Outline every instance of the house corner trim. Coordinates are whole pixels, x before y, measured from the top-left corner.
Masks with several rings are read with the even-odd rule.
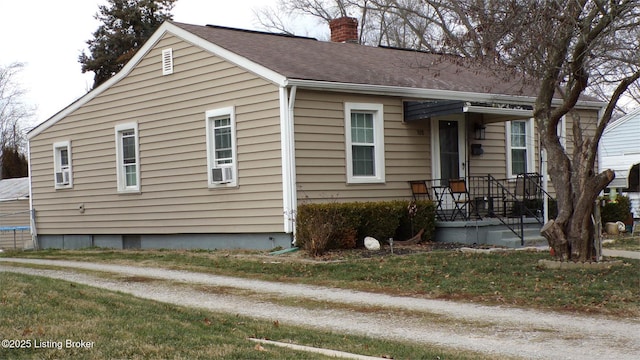
[[[295,157],[294,107],[297,87],[288,88],[282,85],[279,92],[280,104],[281,147],[282,170],[283,209],[284,221],[284,232],[287,233],[295,234],[295,222],[297,210],[296,170]]]

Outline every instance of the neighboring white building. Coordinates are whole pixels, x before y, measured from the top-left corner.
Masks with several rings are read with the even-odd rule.
[[[640,113],[640,108],[639,108],[610,124],[605,131],[599,145],[599,165],[601,169],[605,169],[609,168],[615,171],[616,178],[609,185],[609,189],[614,189],[625,194],[630,197],[631,201],[632,212],[635,218],[640,218]]]

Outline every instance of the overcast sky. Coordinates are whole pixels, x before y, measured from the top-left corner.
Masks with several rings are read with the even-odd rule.
[[[107,2],[103,0],[3,0],[0,6],[0,64],[4,66],[14,62],[26,63],[17,80],[28,93],[25,99],[28,103],[37,106],[36,118],[34,125],[47,119],[83,95],[90,89],[93,82],[93,73],[82,74],[78,58],[82,50],[86,49],[86,41],[92,38],[92,34],[100,24],[94,17],[98,10],[98,5]],[[175,21],[200,25],[212,24],[247,29],[260,29],[256,23],[253,9],[275,4],[277,0],[178,0],[172,12]]]

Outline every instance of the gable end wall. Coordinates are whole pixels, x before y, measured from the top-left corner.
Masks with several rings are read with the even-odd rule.
[[[279,92],[278,87],[199,48],[170,35],[165,35],[125,78],[30,140],[33,199],[39,235],[100,234],[205,234],[283,233]],[[207,185],[205,111],[234,105],[236,115],[239,187],[230,189],[209,189]],[[138,122],[141,194],[118,194],[116,182],[115,124]],[[58,190],[54,188],[52,144],[59,141],[71,141],[73,189]],[[169,47],[173,48],[174,72],[166,77],[162,75],[161,51]]]

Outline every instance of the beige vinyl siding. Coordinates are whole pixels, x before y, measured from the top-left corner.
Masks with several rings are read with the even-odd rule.
[[[507,163],[506,150],[506,135],[507,137],[505,122],[494,123],[486,124],[486,138],[483,140],[475,140],[473,137],[473,129],[468,129],[469,133],[468,140],[469,144],[476,143],[481,143],[485,154],[478,156],[469,155],[469,162],[470,166],[469,171],[469,176],[484,176],[491,173],[495,178],[500,179],[506,178],[506,167]],[[597,115],[597,111],[580,110],[578,111],[581,121],[581,132],[589,136],[593,136],[596,127]],[[565,144],[567,153],[572,156],[574,149],[573,121],[571,116],[565,116],[566,128],[565,134],[566,138]],[[534,172],[541,173],[540,154],[540,141],[537,124],[534,121],[534,132],[533,136],[534,146]],[[555,192],[553,186],[553,179],[549,180],[549,193],[554,196]]]
[[[495,179],[507,179],[507,152],[509,151],[506,140],[509,135],[506,131],[506,122],[496,122],[494,123],[485,124],[485,139],[474,139],[474,130],[471,126],[468,130],[468,144],[477,144],[481,144],[484,151],[483,155],[472,155],[471,150],[469,145],[469,164],[468,175],[473,176],[485,176],[490,173]],[[528,134],[527,141],[531,141],[533,145],[533,168],[528,172],[536,172],[540,173],[539,150],[539,138],[537,128],[534,122],[534,130],[533,134]]]
[[[506,156],[505,123],[493,123],[485,125],[485,139],[481,140],[474,139],[474,131],[472,128],[468,130],[469,138],[469,144],[481,144],[484,151],[483,155],[471,155],[471,150],[469,149],[468,176],[485,176],[490,173],[496,179],[506,179]]]
[[[40,234],[143,234],[283,232],[279,94],[276,86],[205,51],[171,36],[165,36],[135,67],[126,77],[48,129],[31,139],[33,198]],[[238,188],[209,189],[207,183],[207,165],[205,111],[235,106],[236,120],[238,180]],[[138,123],[140,166],[140,194],[118,194],[116,180],[115,125],[130,122]],[[52,144],[63,140],[70,140],[73,169],[73,189],[54,190]],[[163,76],[161,68],[161,50],[169,47],[173,48],[174,70],[173,75]],[[77,209],[84,204],[84,214]]]
[[[18,200],[0,201],[0,227],[30,226],[29,201],[27,198],[22,200]],[[16,231],[15,236],[13,231],[0,231],[0,249],[4,249],[23,248],[23,242],[31,239],[30,230],[24,231]]]
[[[507,148],[507,136],[511,136],[506,131],[507,127],[505,122],[497,122],[484,125],[486,126],[485,133],[486,138],[482,140],[473,139],[473,129],[471,129],[469,144],[476,143],[481,143],[484,151],[483,155],[477,156],[471,155],[471,151],[469,148],[469,176],[486,176],[490,173],[495,179],[502,180],[506,180],[505,184],[513,186],[516,182],[515,178],[510,178],[507,174],[507,152],[511,150]],[[539,137],[537,127],[534,121],[534,134],[528,134],[527,141],[532,141],[533,147],[533,168],[529,172],[541,173],[540,164],[540,156]],[[550,192],[553,196],[553,192],[550,184],[551,191]]]
[[[428,124],[406,124],[402,122],[402,99],[398,98],[356,95],[299,90],[296,97],[294,117],[298,200],[302,203],[306,201],[372,201],[410,198],[411,194],[407,180],[424,179],[430,177],[430,146]],[[344,102],[383,104],[384,109],[385,161],[385,184],[347,184],[345,142],[345,121]]]

